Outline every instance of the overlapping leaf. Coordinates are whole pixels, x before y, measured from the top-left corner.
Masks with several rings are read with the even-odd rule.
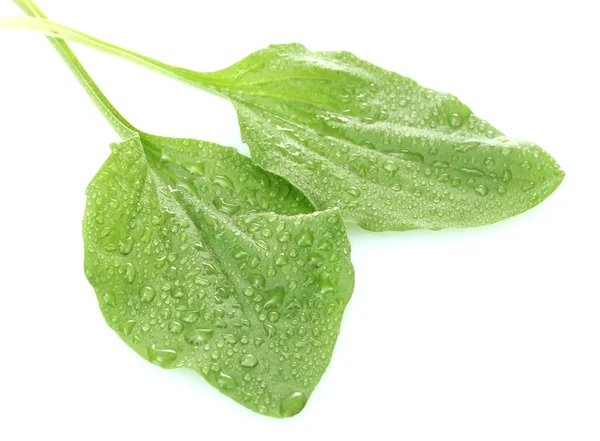
[[[488,123],[478,118],[454,96],[424,88],[406,77],[381,69],[346,52],[311,52],[301,45],[293,44],[269,47],[222,71],[197,75],[197,84],[208,85],[231,99],[237,111],[244,141],[249,144],[254,162],[267,170],[283,176],[303,191],[320,208],[340,206],[344,217],[367,229],[378,231],[420,228],[472,227],[492,223],[524,211],[536,205],[553,192],[563,179],[564,174],[552,157],[534,143],[507,137]],[[195,77],[185,73],[186,80]]]
[[[312,204],[284,179],[264,171],[234,149],[197,140],[168,138],[146,134],[133,127],[108,101],[63,40],[50,40],[124,142],[112,145],[113,152],[89,185],[84,219],[85,273],[94,287],[106,321],[128,345],[146,359],[165,368],[191,368],[224,393],[252,410],[275,417],[290,417],[301,411],[330,361],[345,306],[353,291],[354,277],[345,227],[338,209],[315,212]],[[29,0],[16,2],[30,15],[43,16],[42,12]]]
[[[242,404],[261,413],[278,417],[292,416],[301,410],[328,365],[339,330],[342,314],[353,290],[353,271],[349,258],[350,251],[342,219],[335,210],[293,216],[257,211],[257,207],[272,208],[282,200],[290,201],[282,212],[305,211],[308,206],[299,204],[297,198],[281,198],[290,189],[280,182],[259,184],[256,194],[251,183],[274,178],[244,171],[235,178],[222,171],[236,169],[230,151],[205,147],[192,154],[189,148],[164,147],[164,138],[159,139],[168,158],[152,166],[139,139],[134,137],[113,147],[113,153],[89,186],[84,228],[86,274],[96,291],[107,323],[140,355],[165,368],[193,368],[220,390]],[[184,176],[190,155],[203,160],[191,161],[189,167],[203,168],[192,176]]]

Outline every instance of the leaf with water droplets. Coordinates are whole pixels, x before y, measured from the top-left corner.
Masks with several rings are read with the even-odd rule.
[[[237,185],[235,164],[223,162],[220,176],[228,176],[233,185],[224,187],[203,176],[188,176],[182,159],[190,155],[205,160],[207,170],[217,166],[212,162],[234,153],[224,149],[209,156],[211,145],[201,146],[202,152],[191,153],[192,147],[170,148],[166,160],[164,139],[142,135],[114,145],[112,154],[88,187],[84,228],[86,273],[96,292],[107,323],[141,356],[164,368],[192,368],[221,391],[252,410],[276,417],[292,416],[301,410],[328,365],[339,330],[342,314],[353,290],[353,270],[349,258],[350,249],[339,210],[291,215],[309,209],[295,197],[290,200],[265,196],[260,204],[246,192],[259,177],[272,189],[284,184],[275,178],[245,167],[248,187]],[[213,202],[216,193],[240,207],[234,214],[221,210]],[[277,238],[286,232],[294,239],[285,243]],[[126,275],[131,267],[137,268],[134,280]],[[128,241],[127,253],[117,245],[124,240]],[[153,154],[155,146],[161,146],[163,155]],[[274,208],[288,214],[278,214],[267,211]]]
[[[338,209],[314,213],[314,206],[285,180],[262,170],[233,149],[201,141],[153,136],[137,130],[113,107],[62,40],[50,39],[96,104],[124,140],[113,145],[111,155],[89,185],[84,219],[85,273],[96,292],[104,319],[142,357],[163,368],[193,368],[222,392],[252,410],[275,417],[290,417],[301,411],[330,361],[343,313],[353,289],[354,277],[345,227]],[[29,15],[44,16],[29,0],[18,2]],[[327,278],[332,288],[324,290],[321,279]],[[321,256],[316,265],[313,255]]]
[[[346,52],[311,52],[299,44],[273,46],[257,52],[229,68],[210,74],[197,74],[196,84],[211,88],[228,97],[236,107],[244,141],[249,145],[254,162],[267,170],[283,176],[304,192],[318,208],[340,207],[345,218],[371,230],[402,230],[416,228],[472,227],[492,223],[522,212],[538,204],[554,191],[565,175],[552,157],[538,146],[526,141],[508,138],[488,123],[475,116],[469,108],[453,96],[428,89],[401,75],[381,69]]]
[[[300,44],[274,45],[254,53],[228,68],[212,73],[202,73],[175,67],[94,39],[79,32],[54,23],[34,21],[25,26],[73,39],[151,68],[195,86],[213,91],[229,99],[237,110],[243,140],[249,145],[253,161],[263,168],[285,178],[299,189],[320,209],[339,207],[344,218],[373,231],[425,228],[472,227],[496,222],[532,208],[551,194],[563,180],[564,173],[554,159],[538,145],[523,140],[505,137],[500,131],[473,114],[471,110],[454,96],[424,88],[412,80],[364,61],[347,52],[311,52]]]

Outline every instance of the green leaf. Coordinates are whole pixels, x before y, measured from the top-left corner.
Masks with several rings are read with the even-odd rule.
[[[312,52],[298,44],[270,46],[223,70],[212,73],[200,73],[168,65],[51,22],[32,21],[19,26],[54,33],[130,60],[195,86],[212,91],[231,100],[237,110],[243,139],[249,145],[253,161],[266,170],[284,177],[298,188],[320,209],[339,207],[345,219],[373,231],[425,228],[472,227],[492,223],[520,213],[540,203],[556,189],[564,177],[564,173],[552,157],[534,143],[504,136],[500,131],[474,115],[469,108],[453,96],[422,87],[412,80],[364,61],[347,52]]]
[[[349,258],[350,248],[338,209],[293,216],[255,211],[255,200],[245,201],[247,188],[223,174],[203,191],[196,180],[170,176],[169,167],[180,167],[182,152],[169,146],[169,152],[175,159],[166,167],[153,165],[140,139],[134,137],[113,147],[113,152],[89,186],[84,225],[86,275],[95,289],[106,321],[124,341],[143,357],[164,368],[192,368],[222,392],[252,410],[275,417],[291,417],[302,409],[330,361],[344,309],[353,290],[353,270]],[[226,195],[227,209],[213,198],[213,194]],[[213,160],[223,160],[221,152],[217,152]],[[277,194],[280,186],[269,186]],[[287,206],[283,211],[295,211]]]
[[[473,227],[492,223],[520,213],[538,204],[554,191],[563,179],[564,173],[552,157],[534,143],[507,137],[488,123],[475,116],[468,107],[453,96],[424,88],[406,77],[381,69],[346,52],[310,52],[304,46],[293,44],[269,47],[222,71],[200,77],[199,83],[208,84],[231,99],[238,113],[243,141],[249,145],[254,162],[263,168],[284,177],[304,192],[318,208],[340,207],[345,218],[367,229],[376,231],[421,228]]]
[[[124,141],[112,145],[112,153],[88,187],[84,220],[85,274],[95,289],[105,320],[129,346],[149,361],[168,369],[183,367],[197,371],[219,390],[250,409],[273,417],[290,417],[301,411],[330,361],[345,307],[353,291],[354,275],[345,227],[338,209],[315,212],[312,203],[285,180],[262,170],[234,149],[202,141],[154,136],[136,129],[112,106],[63,40],[49,38],[92,99]],[[16,1],[29,14],[43,18],[43,14],[31,1]]]

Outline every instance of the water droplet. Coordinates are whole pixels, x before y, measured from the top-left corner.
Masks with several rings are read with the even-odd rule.
[[[265,291],[269,299],[264,303],[264,309],[273,308],[277,309],[280,308],[283,302],[285,295],[285,290],[281,287],[277,287],[270,290]]]
[[[485,174],[482,170],[475,168],[470,168],[464,167],[460,169],[460,170],[465,173],[476,176],[485,176]]]
[[[223,338],[227,343],[234,344],[237,342],[237,338],[235,335],[231,334],[225,334],[224,333]]]
[[[116,306],[116,295],[112,292],[105,292],[102,297],[102,299],[107,306],[114,307]]]
[[[135,279],[136,273],[135,267],[134,267],[132,263],[127,263],[126,268],[125,276],[126,280],[130,283],[133,283]]]
[[[192,311],[189,311],[183,315],[182,320],[187,323],[192,323],[196,321],[199,317],[199,311],[194,310],[190,310]]]
[[[296,242],[299,246],[306,247],[310,246],[313,244],[314,238],[313,233],[309,230],[305,230],[296,236]]]
[[[228,177],[220,175],[218,175],[213,177],[212,182],[217,185],[222,186],[220,187],[227,188],[233,190],[234,190],[235,187],[233,183]]]
[[[268,313],[269,320],[273,323],[275,323],[279,321],[280,315],[277,311],[272,311]]]
[[[394,176],[396,172],[397,172],[399,168],[397,164],[394,161],[388,160],[383,163],[382,168],[388,172],[392,176]]]
[[[485,185],[478,185],[474,187],[475,192],[482,196],[483,196],[487,195],[489,190],[488,189]]]
[[[220,372],[218,377],[217,380],[219,387],[226,389],[232,389],[236,387],[237,385],[237,381],[231,376],[223,372]]]
[[[133,238],[131,236],[126,239],[119,242],[119,249],[121,253],[125,255],[130,254],[133,248],[134,242]]]
[[[168,325],[169,331],[175,334],[178,334],[182,332],[184,328],[184,326],[179,322],[175,321],[171,321]]]
[[[290,417],[295,415],[299,413],[304,407],[307,401],[307,398],[305,394],[301,392],[295,392],[280,402],[280,413],[282,417]]]
[[[283,266],[288,263],[287,257],[283,254],[279,254],[275,259],[275,264],[278,266]]]
[[[240,357],[240,365],[244,367],[252,368],[256,366],[258,364],[258,360],[257,357],[251,354],[245,354]]]
[[[318,283],[317,290],[319,294],[323,295],[328,293],[335,289],[335,285],[331,278],[331,274],[324,270],[319,273],[318,279]]]
[[[278,236],[278,240],[281,242],[286,243],[291,241],[292,237],[292,236],[290,232],[283,232]]]
[[[213,204],[218,211],[231,215],[235,214],[239,211],[241,207],[240,205],[226,202],[222,197],[214,197]]]
[[[243,259],[247,257],[248,253],[244,250],[241,248],[238,247],[234,248],[232,256],[236,259],[239,260]]]
[[[255,289],[262,289],[265,287],[266,281],[265,277],[260,274],[250,274],[248,278],[249,281]]]
[[[268,337],[271,337],[275,335],[276,334],[276,330],[275,327],[267,323],[263,323],[263,328]]]
[[[361,193],[359,189],[355,187],[349,187],[346,191],[347,194],[354,198],[355,198],[359,197]]]
[[[461,126],[463,122],[463,120],[462,116],[456,113],[452,113],[449,120],[451,126],[456,128]]]
[[[155,297],[156,294],[154,289],[149,286],[145,286],[140,289],[140,298],[142,302],[150,303]]]
[[[135,320],[130,319],[124,321],[119,324],[119,329],[124,335],[129,336],[131,333],[135,324]]]
[[[248,259],[248,264],[250,268],[256,268],[260,263],[260,259],[259,257],[255,255],[251,255]]]
[[[214,336],[214,331],[210,329],[195,329],[186,333],[184,337],[189,344],[199,345],[210,340]]]
[[[159,349],[154,345],[147,347],[148,360],[153,363],[159,366],[163,367],[174,361],[177,356],[177,352],[173,350],[169,349]]]
[[[524,192],[528,192],[529,191],[535,187],[535,182],[531,181],[529,183],[522,187],[522,191]]]
[[[398,152],[389,152],[395,157],[405,160],[419,162],[424,162],[424,158],[422,154],[414,152],[412,152],[408,150],[401,150]]]

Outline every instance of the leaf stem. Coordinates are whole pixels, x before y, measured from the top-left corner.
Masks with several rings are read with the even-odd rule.
[[[49,41],[59,53],[90,97],[116,132],[124,139],[130,138],[133,133],[142,133],[128,122],[122,114],[116,110],[89,75],[65,41],[61,39],[53,38],[49,36]],[[26,14],[36,18],[28,18],[0,19],[0,29],[5,28],[20,28],[19,20],[31,20],[46,19],[43,13],[31,0],[13,0]],[[54,35],[50,31],[49,35]]]
[[[0,29],[8,28],[43,32],[50,37],[57,37],[76,42],[132,62],[190,85],[198,87],[214,94],[219,94],[215,88],[218,82],[207,73],[203,73],[171,65],[141,54],[107,42],[64,25],[48,20],[30,0],[12,0],[33,18],[24,18],[8,17],[0,19]]]

